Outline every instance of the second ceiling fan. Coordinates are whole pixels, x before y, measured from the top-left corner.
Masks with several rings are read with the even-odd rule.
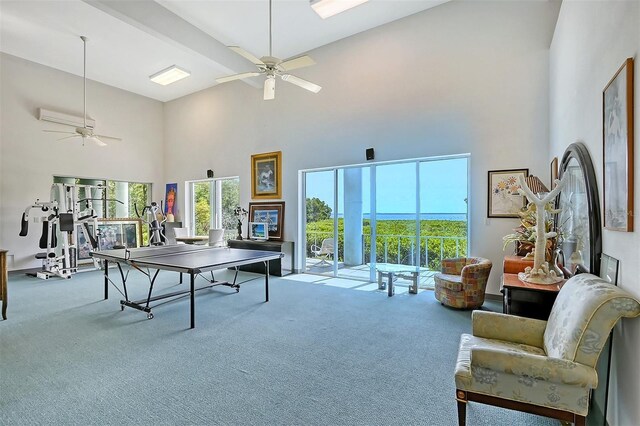
[[[269,0],[269,55],[258,59],[257,57],[238,46],[229,46],[230,49],[247,59],[257,66],[258,71],[246,72],[216,79],[217,83],[223,83],[235,80],[252,77],[264,74],[266,77],[264,84],[264,100],[273,100],[275,97],[275,87],[276,77],[280,77],[283,80],[315,93],[317,93],[321,90],[321,86],[287,73],[292,70],[316,64],[310,57],[306,55],[283,60],[272,56],[272,0]]]
[[[109,139],[119,141],[123,140],[116,137],[95,134],[92,127],[87,126],[87,119],[86,84],[87,80],[86,73],[86,68],[87,58],[86,49],[87,37],[81,35],[80,37],[83,43],[83,96],[84,100],[83,107],[83,127],[75,127],[75,131],[43,130],[44,132],[65,134],[70,135],[57,140],[65,140],[75,138],[81,138],[83,146],[86,140],[93,141],[96,145],[103,147],[107,145],[102,139]]]

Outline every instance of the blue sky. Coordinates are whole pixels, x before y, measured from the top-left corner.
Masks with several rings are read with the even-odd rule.
[[[466,213],[467,209],[465,201],[467,194],[467,169],[468,157],[434,161],[427,161],[420,163],[420,209],[422,213]],[[380,165],[376,167],[376,208],[379,213],[415,213],[416,171],[415,163],[402,163],[398,164]],[[333,171],[328,171],[307,173],[306,189],[308,198],[316,197],[324,201],[334,210],[333,187]],[[370,199],[370,169],[366,167],[362,170],[363,190],[363,213],[369,213]],[[338,214],[343,213],[343,171],[339,170]]]

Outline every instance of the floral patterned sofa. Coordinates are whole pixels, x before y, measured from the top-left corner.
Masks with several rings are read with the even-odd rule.
[[[435,298],[444,305],[456,308],[465,309],[472,309],[480,307],[484,303],[486,286],[492,266],[492,262],[490,260],[478,257],[473,257],[469,258],[461,258],[443,259],[441,273],[434,275],[435,287]]]
[[[640,302],[625,291],[591,274],[579,274],[568,280],[561,289],[554,304],[548,321],[539,320],[483,311],[474,311],[472,315],[472,335],[462,334],[455,373],[459,425],[465,425],[466,403],[472,401],[495,405],[555,418],[581,425],[585,424],[591,390],[597,387],[598,381],[595,366],[601,351],[613,327],[621,317],[635,317],[640,315]]]

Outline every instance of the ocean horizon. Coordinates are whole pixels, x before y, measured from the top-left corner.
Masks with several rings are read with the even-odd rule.
[[[438,220],[461,221],[467,221],[467,213],[420,213],[420,220]],[[385,220],[416,220],[416,213],[377,213],[376,216],[378,221]],[[363,219],[370,219],[370,213],[363,213]],[[339,213],[338,215],[339,219],[344,217],[344,213]]]

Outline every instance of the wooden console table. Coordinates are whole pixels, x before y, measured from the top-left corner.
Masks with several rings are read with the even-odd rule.
[[[7,260],[6,256],[7,254],[7,250],[0,249],[0,298],[2,301],[2,316],[3,320],[7,319],[6,313],[8,297],[7,292],[7,283],[8,279],[7,264]]]
[[[504,273],[502,279],[501,291],[503,294],[503,309],[504,313],[538,319],[547,320],[549,316],[551,309],[559,291],[566,281],[564,280],[557,284],[548,285],[528,283],[524,282],[519,279],[517,274]]]
[[[270,275],[279,276],[287,275],[292,273],[294,269],[294,243],[290,241],[275,241],[271,240],[265,241],[257,241],[245,239],[241,240],[232,239],[228,241],[228,247],[232,248],[283,252],[285,257],[269,261],[269,271]],[[245,271],[265,274],[265,268],[263,262],[241,266],[237,269]]]

